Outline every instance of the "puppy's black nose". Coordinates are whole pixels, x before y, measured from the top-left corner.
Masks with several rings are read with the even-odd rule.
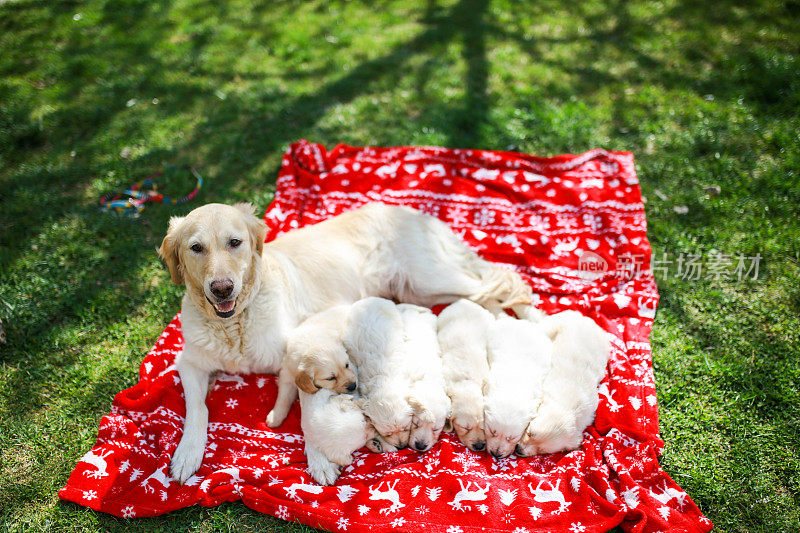
[[[524,453],[522,448],[518,443],[515,447],[515,452],[514,452],[517,456],[524,457]]]
[[[502,455],[499,450],[493,450],[490,452],[492,456],[498,459],[501,458]]]
[[[414,448],[418,451],[423,451],[427,449],[427,444],[424,442],[419,440],[414,442]]]
[[[346,388],[349,392],[352,392],[356,390],[357,385],[355,382],[351,382],[353,383],[348,384]]]
[[[214,296],[221,300],[229,297],[233,291],[234,285],[232,280],[227,279],[225,280],[216,280],[211,283],[210,288],[211,291]]]
[[[485,442],[477,442],[472,445],[472,450],[475,451],[481,451],[485,449]]]

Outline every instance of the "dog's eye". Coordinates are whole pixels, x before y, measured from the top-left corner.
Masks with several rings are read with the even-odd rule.
[[[373,446],[380,452],[381,450],[382,452],[382,446],[380,442],[377,438],[372,439],[372,441]]]
[[[203,249],[202,245],[198,243],[194,243],[190,248],[193,252],[198,253],[202,253]]]
[[[345,368],[349,368],[349,363],[346,363],[345,366]]]
[[[326,379],[326,380],[331,381],[336,379],[336,377],[337,376],[333,375],[327,378]]]
[[[234,238],[235,239],[231,239],[228,244],[232,248],[236,248],[240,245],[242,241]]]

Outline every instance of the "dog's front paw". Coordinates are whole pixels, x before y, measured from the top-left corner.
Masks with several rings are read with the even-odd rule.
[[[280,426],[284,421],[286,417],[287,413],[281,413],[276,411],[278,410],[274,409],[267,415],[266,422],[267,426],[271,428],[276,428]]]
[[[171,459],[170,470],[171,477],[182,484],[192,476],[199,468],[202,463],[205,447],[205,442],[199,439],[184,435],[174,453]]]
[[[325,458],[324,456],[314,457],[308,457],[308,469],[309,473],[316,482],[321,485],[331,485],[335,483],[340,474],[341,467]]]

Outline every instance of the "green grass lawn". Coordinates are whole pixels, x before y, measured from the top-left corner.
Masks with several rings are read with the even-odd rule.
[[[170,217],[206,202],[252,201],[262,211],[270,201],[282,151],[300,136],[326,144],[423,144],[517,150],[546,156],[598,147],[635,152],[655,257],[677,260],[680,254],[762,255],[758,280],[681,280],[673,269],[658,281],[662,297],[652,339],[665,451],[662,463],[721,531],[798,531],[800,522],[800,158],[800,3],[670,0],[649,2],[461,1],[133,1],[0,1],[0,313],[9,341],[0,347],[0,528],[11,530],[307,530],[255,513],[238,503],[211,509],[191,508],[156,519],[126,521],[58,501],[56,494],[80,456],[94,443],[98,419],[107,412],[115,392],[135,384],[140,360],[179,307],[180,288],[172,285],[155,252]],[[99,213],[97,199],[164,166],[195,164],[208,178],[198,200],[178,207],[153,206],[137,219]],[[191,180],[173,172],[167,192],[179,196],[192,188]]]

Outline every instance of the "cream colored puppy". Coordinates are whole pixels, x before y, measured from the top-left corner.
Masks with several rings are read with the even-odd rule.
[[[211,204],[197,208],[186,216],[172,218],[159,252],[176,284],[186,283],[181,318],[185,347],[176,360],[187,406],[182,438],[171,460],[171,477],[183,483],[201,466],[206,442],[208,413],[205,399],[211,374],[220,370],[230,373],[278,373],[290,332],[307,317],[335,305],[353,302],[370,294],[428,306],[466,297],[493,309],[530,304],[531,290],[516,273],[481,259],[440,220],[406,208],[373,203],[312,226],[292,231],[264,246],[266,228],[248,203],[235,206]]]
[[[553,340],[553,354],[551,366],[543,385],[542,401],[537,413],[528,426],[516,449],[517,455],[526,456],[542,453],[553,453],[578,449],[583,439],[583,430],[593,422],[598,402],[598,385],[605,374],[611,346],[606,333],[592,320],[575,311],[566,311],[542,319],[540,324]]]
[[[344,466],[351,464],[353,452],[367,445],[371,451],[382,453],[395,451],[397,449],[385,443],[365,416],[352,395],[339,394],[327,389],[321,389],[311,395],[300,390],[301,426],[305,440],[305,451],[310,475],[321,485],[329,485],[335,482]]]
[[[411,382],[411,389],[408,400],[413,412],[411,428],[408,445],[418,452],[424,452],[431,448],[438,439],[450,411],[450,400],[446,393],[440,351],[437,336],[437,319],[430,309],[410,304],[401,304],[397,306],[402,318],[405,336],[402,349],[404,353],[402,361],[406,374]]]
[[[355,366],[350,364],[350,359],[344,347],[342,337],[350,309],[350,305],[338,305],[309,317],[288,335],[286,351],[278,379],[278,394],[273,408],[267,417],[267,426],[276,428],[284,421],[293,403],[297,397],[297,388],[310,395],[322,388],[331,390],[337,393],[353,393],[357,386],[357,378]]]
[[[488,451],[496,458],[506,457],[512,453],[537,410],[541,401],[543,382],[546,373],[550,369],[553,343],[540,326],[529,321],[512,318],[507,315],[502,315],[489,326],[488,345],[489,373],[485,390],[484,403],[485,427]]]
[[[343,343],[359,371],[359,384],[360,404],[364,413],[387,442],[398,449],[405,448],[408,444],[411,428],[413,412],[408,400],[411,389],[411,381],[404,371],[404,326],[402,317],[396,305],[387,299],[369,297],[352,304]]]
[[[484,429],[484,398],[483,391],[488,378],[489,370],[487,347],[488,329],[496,319],[489,311],[469,300],[462,299],[455,302],[443,310],[438,317],[438,337],[442,358],[443,373],[447,393],[451,401],[449,424],[455,431],[461,443],[474,451],[483,451],[487,447]]]

